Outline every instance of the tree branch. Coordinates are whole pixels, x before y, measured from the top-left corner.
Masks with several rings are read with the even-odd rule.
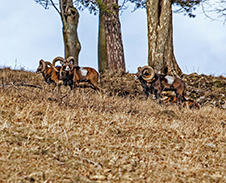
[[[50,0],[51,3],[55,9],[59,14],[61,17],[61,13],[52,0]]]
[[[36,88],[43,89],[42,87],[35,85],[25,83],[21,82],[17,82],[16,84],[15,80],[12,84],[12,85],[19,86],[24,86]]]

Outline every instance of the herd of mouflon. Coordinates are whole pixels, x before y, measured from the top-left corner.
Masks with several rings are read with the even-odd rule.
[[[55,85],[59,93],[61,85],[69,86],[71,90],[78,88],[84,88],[88,87],[105,94],[111,96],[115,95],[124,97],[128,96],[131,98],[135,97],[142,98],[144,101],[149,98],[163,105],[176,105],[184,107],[199,109],[201,107],[209,105],[216,108],[226,109],[226,77],[222,76],[207,75],[194,73],[188,75],[184,73],[182,78],[170,76],[164,73],[156,73],[153,68],[149,66],[137,67],[137,73],[133,74],[119,70],[117,71],[109,71],[100,75],[96,70],[90,67],[84,67],[74,66],[75,61],[73,57],[68,57],[66,60],[61,57],[57,57],[51,62],[40,60],[36,73],[41,73],[46,83]],[[18,71],[13,71],[9,68],[4,68],[0,70],[3,72],[2,81],[2,87],[8,84],[7,82],[15,84],[18,81],[23,81],[23,86],[25,83],[33,84],[40,86],[40,82],[33,80],[32,81],[27,78],[24,80],[19,80],[15,77],[5,79],[4,74],[8,69],[11,72],[16,72]],[[57,62],[61,63],[56,66]]]
[[[190,108],[194,108],[199,109],[206,99],[204,95],[199,97],[191,97],[197,92],[197,88],[193,91],[188,92],[192,95],[187,97],[188,88],[191,89],[191,86],[188,86],[186,80],[188,80],[188,77],[182,78],[171,76],[164,73],[156,73],[152,67],[149,66],[137,67],[137,73],[133,75],[135,79],[140,82],[140,86],[142,87],[143,91],[147,98],[151,95],[153,99],[157,101],[162,104],[173,104],[173,103]],[[87,86],[99,91],[106,91],[107,88],[103,89],[98,86],[100,82],[100,74],[94,69],[90,67],[83,67],[75,66],[75,60],[72,56],[65,59],[61,57],[56,57],[52,63],[47,61],[41,60],[39,62],[39,66],[36,72],[42,74],[46,82],[49,84],[53,83],[57,86],[59,91],[61,85],[69,86],[71,90],[77,87],[85,87]],[[221,85],[225,85],[225,81],[219,81],[214,83],[221,83]],[[192,76],[198,78],[199,75],[194,73]],[[56,66],[56,62],[60,62],[60,66]],[[198,88],[199,92],[203,93],[201,88]],[[220,104],[225,104],[224,99]],[[222,105],[222,109],[226,106]],[[204,83],[200,83],[201,86]]]

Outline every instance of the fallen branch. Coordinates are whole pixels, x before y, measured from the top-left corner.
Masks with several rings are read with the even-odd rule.
[[[21,82],[15,83],[17,82],[13,82],[12,85],[19,86],[24,86],[37,88],[42,89],[44,88],[36,85],[34,85]]]

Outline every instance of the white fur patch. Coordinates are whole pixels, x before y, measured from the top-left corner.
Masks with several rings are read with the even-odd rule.
[[[70,67],[68,65],[65,69],[65,71],[69,71],[70,69]]]
[[[174,77],[166,75],[168,76],[164,77],[167,79],[168,83],[168,84],[172,84],[174,81]]]
[[[88,70],[81,67],[80,69],[81,73],[82,76],[86,76],[88,72]]]

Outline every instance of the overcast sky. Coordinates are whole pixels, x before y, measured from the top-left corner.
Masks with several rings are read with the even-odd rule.
[[[38,65],[40,59],[52,61],[57,56],[64,56],[61,19],[57,13],[53,8],[46,10],[32,0],[0,0],[0,20],[1,24],[0,35],[0,67],[23,68],[27,70],[35,71]],[[184,73],[198,72],[200,74],[205,74],[222,75],[226,76],[226,28],[221,21],[212,21],[204,16],[200,11],[196,11],[196,18],[189,18],[180,14],[174,14],[173,20],[174,44],[175,55],[178,63]],[[136,72],[137,66],[142,66],[147,64],[147,29],[146,14],[145,10],[138,10],[133,13],[127,9],[120,17],[121,21],[123,42],[124,48],[127,72]],[[88,11],[80,12],[78,33],[82,48],[79,58],[79,65],[84,66],[89,66],[98,69],[97,60],[97,46],[98,24],[98,16],[90,15]]]

